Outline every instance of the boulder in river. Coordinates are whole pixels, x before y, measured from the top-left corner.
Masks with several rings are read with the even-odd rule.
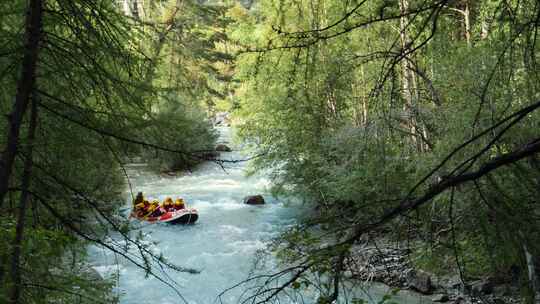
[[[218,144],[215,149],[216,151],[223,152],[231,152],[232,150],[231,148],[224,144]]]
[[[246,196],[243,201],[245,203],[243,204],[254,205],[261,205],[265,204],[265,201],[262,195],[254,195],[250,196]]]
[[[407,285],[411,288],[421,293],[426,294],[430,294],[433,288],[431,280],[431,276],[427,273],[419,270],[412,270],[408,272],[406,277]]]
[[[481,280],[473,282],[471,285],[471,290],[473,294],[473,295],[490,294],[493,292],[493,283],[488,279],[484,279],[486,280]]]

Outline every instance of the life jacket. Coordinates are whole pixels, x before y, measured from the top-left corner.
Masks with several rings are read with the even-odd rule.
[[[137,215],[137,216],[142,217],[147,215],[150,205],[150,204],[147,200],[143,200],[143,201],[135,206],[135,211]]]
[[[135,210],[140,210],[147,209],[149,205],[149,202],[148,201],[143,199],[143,200],[134,205]]]
[[[148,209],[149,216],[156,217],[161,215],[162,213],[162,211],[160,209],[160,204],[158,200],[153,200]]]

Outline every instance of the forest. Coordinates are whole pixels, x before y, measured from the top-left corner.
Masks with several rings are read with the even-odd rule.
[[[0,3],[0,303],[132,303],[117,292],[123,275],[103,276],[94,272],[89,246],[100,247],[141,271],[140,279],[154,280],[174,293],[171,299],[153,303],[206,303],[183,296],[187,288],[168,276],[172,272],[194,278],[210,271],[157,252],[149,237],[124,212],[138,191],[130,178],[129,164],[140,161],[158,175],[196,176],[200,167],[212,163],[220,170],[240,163],[251,177],[262,174],[272,183],[265,197],[296,210],[293,225],[285,225],[256,253],[270,259],[274,266],[218,289],[220,303],[374,303],[351,292],[375,281],[393,289],[376,304],[406,303],[392,297],[404,289],[435,297],[432,301],[456,304],[540,303],[540,81],[540,2],[529,0],[12,0]],[[247,156],[223,157],[215,151],[221,137],[215,117],[227,112],[235,138]],[[233,288],[241,296],[225,301],[220,298]],[[205,229],[202,223],[188,229]]]

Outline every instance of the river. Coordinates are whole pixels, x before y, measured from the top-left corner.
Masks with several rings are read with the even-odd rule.
[[[246,163],[225,164],[224,168],[210,162],[198,167],[194,172],[177,177],[163,177],[151,172],[144,164],[131,164],[126,168],[134,191],[143,191],[146,197],[163,200],[167,196],[184,198],[189,207],[196,208],[201,216],[196,224],[187,226],[158,224],[142,225],[139,230],[145,237],[145,241],[149,242],[155,253],[161,254],[175,264],[200,270],[200,274],[192,274],[167,270],[163,273],[176,282],[184,300],[170,288],[154,278],[145,276],[144,271],[109,252],[92,246],[89,250],[89,255],[95,269],[104,276],[118,275],[115,291],[119,295],[121,304],[170,303],[209,304],[219,302],[217,297],[223,290],[247,278],[251,273],[258,251],[263,250],[266,242],[283,230],[294,224],[299,209],[277,200],[268,194],[270,180],[264,175],[245,176]],[[251,206],[243,204],[243,197],[255,194],[263,194],[267,204],[260,206]],[[239,288],[226,293],[220,300],[224,303],[237,303],[243,289]],[[219,141],[235,148],[231,140],[231,131],[226,127],[221,127]],[[400,303],[421,303],[423,298],[402,294],[398,297]],[[388,290],[380,286],[371,289],[370,293],[374,302]],[[221,159],[241,159],[247,157],[238,152],[221,153]],[[125,210],[129,209],[131,202],[131,196],[126,192],[126,201]],[[273,268],[272,262],[265,267]]]

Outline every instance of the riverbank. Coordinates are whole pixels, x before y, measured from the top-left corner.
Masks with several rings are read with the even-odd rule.
[[[266,247],[268,241],[296,223],[296,219],[303,211],[296,208],[289,208],[287,204],[269,195],[270,179],[263,174],[246,176],[246,163],[225,163],[224,167],[212,162],[204,162],[191,172],[161,175],[143,163],[134,163],[125,167],[133,189],[144,192],[147,196],[161,200],[167,196],[182,196],[190,207],[198,209],[201,215],[200,221],[191,226],[143,225],[137,229],[155,254],[161,254],[176,265],[200,270],[199,275],[165,270],[163,274],[173,280],[189,303],[212,303],[222,291],[252,275],[254,270],[265,271],[256,267],[261,256],[271,257]],[[405,291],[396,295],[395,302],[409,304],[437,302],[460,304],[475,302],[463,292],[454,278],[439,278],[433,275],[414,270],[408,258],[409,252],[406,246],[390,246],[390,242],[381,242],[382,246],[355,247],[354,259],[348,261],[350,271],[346,274],[351,278],[384,284],[373,284],[368,288],[374,304],[396,287]],[[177,295],[154,278],[145,278],[144,272],[122,258],[118,259],[110,253],[91,248],[90,253],[100,274],[106,278],[118,274],[118,283],[116,290],[122,304],[160,302],[176,303]],[[222,151],[220,158],[233,160],[246,158],[232,142],[230,128],[220,127],[221,136],[217,143],[225,143],[232,146],[232,151]],[[260,206],[247,206],[243,200],[246,196],[261,193],[267,203]],[[238,289],[224,295],[223,303],[235,303],[244,291]],[[488,297],[494,304],[510,303],[505,297]],[[265,266],[268,272],[275,271],[276,263],[272,260]],[[125,208],[129,209],[131,202],[130,196],[126,194]]]
[[[457,268],[453,274],[438,275],[419,269],[412,263],[407,243],[396,245],[386,241],[378,241],[377,245],[365,246],[356,246],[353,250],[352,259],[348,261],[348,269],[346,276],[353,279],[382,283],[396,289],[413,291],[437,303],[460,304],[488,303],[499,304],[512,304],[521,303],[519,289],[514,283],[497,280],[491,277],[483,277],[467,281],[461,279]]]

